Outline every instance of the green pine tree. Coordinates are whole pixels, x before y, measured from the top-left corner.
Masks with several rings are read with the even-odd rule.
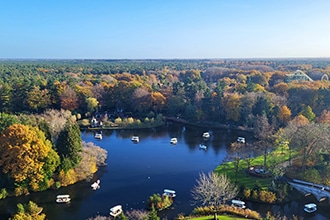
[[[56,145],[56,149],[61,158],[61,163],[64,162],[65,160],[65,165],[61,164],[61,167],[66,171],[71,168],[75,167],[81,161],[81,157],[79,153],[82,151],[82,141],[79,127],[77,123],[75,122],[67,122],[66,126],[65,127],[61,132],[57,141]]]

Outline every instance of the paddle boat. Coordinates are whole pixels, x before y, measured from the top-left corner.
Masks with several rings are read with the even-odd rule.
[[[69,195],[57,195],[56,200],[57,203],[67,203],[71,201],[71,199]]]
[[[317,211],[317,205],[313,203],[308,203],[310,204],[305,204],[304,207],[304,211],[308,213],[312,213]]]
[[[95,137],[95,139],[103,140],[102,139],[102,134],[100,133],[96,133],[94,137]]]
[[[173,144],[177,144],[177,138],[171,138],[170,143]]]
[[[204,132],[202,136],[204,136],[202,137],[206,139],[210,138],[210,133],[208,132]]]
[[[174,193],[177,193],[173,190],[168,189],[164,189],[163,196],[168,196],[172,198],[176,197],[176,194]]]
[[[121,214],[122,212],[122,205],[117,205],[115,206],[110,209],[110,215],[114,217],[115,217]]]
[[[139,142],[139,137],[138,136],[134,136],[131,138],[132,142],[137,143]]]
[[[242,209],[246,208],[245,203],[245,202],[238,200],[232,200],[231,203],[232,201],[232,206],[239,207],[240,208],[244,208]]]
[[[245,138],[243,137],[238,137],[237,140],[237,142],[241,143],[245,143]]]

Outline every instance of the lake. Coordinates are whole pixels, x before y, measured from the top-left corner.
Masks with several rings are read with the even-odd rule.
[[[107,166],[101,168],[91,180],[80,182],[72,186],[64,187],[57,190],[50,190],[16,198],[8,198],[0,202],[0,218],[5,219],[9,217],[9,213],[13,212],[18,202],[24,203],[32,200],[42,207],[49,220],[75,219],[81,220],[98,215],[109,216],[109,209],[118,204],[122,205],[124,211],[135,209],[145,209],[149,196],[155,193],[162,193],[164,189],[174,189],[177,195],[172,207],[160,213],[161,218],[174,219],[179,213],[190,214],[194,207],[191,194],[192,189],[201,172],[207,173],[213,171],[219,164],[233,156],[237,155],[237,152],[230,152],[229,145],[236,140],[239,135],[245,137],[247,142],[252,140],[251,134],[237,131],[223,130],[210,130],[211,138],[205,141],[201,135],[207,130],[200,128],[194,128],[170,123],[166,126],[154,129],[132,130],[103,130],[103,140],[95,140],[93,132],[82,131],[82,139],[86,142],[92,142],[108,151]],[[328,206],[321,206],[320,210],[315,216],[306,216],[302,209],[305,200],[313,200],[313,198],[307,198],[300,201],[296,201],[282,206],[267,206],[258,204],[248,203],[248,207],[266,213],[267,209],[277,213],[287,213],[302,216],[306,219],[330,219],[330,215],[326,216]],[[70,204],[56,204],[55,199],[57,194],[69,194],[72,200]],[[93,191],[90,186],[96,179],[100,179],[100,189]],[[133,143],[130,138],[134,135],[139,136],[139,143]],[[173,136],[178,139],[177,145],[171,145],[170,140]],[[252,153],[247,149],[239,153],[240,156]],[[207,146],[207,150],[200,150],[199,143]]]

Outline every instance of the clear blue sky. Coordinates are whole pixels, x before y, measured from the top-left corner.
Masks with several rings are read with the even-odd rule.
[[[73,58],[82,59],[150,59],[195,58],[275,58],[298,57],[330,57],[330,0],[325,0],[0,0],[0,58],[32,58],[69,59]]]

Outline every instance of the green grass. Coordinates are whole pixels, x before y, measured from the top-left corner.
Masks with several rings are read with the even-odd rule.
[[[217,215],[217,218],[220,220],[241,220],[245,219],[246,220],[246,218],[234,217],[235,216],[221,215]],[[213,216],[209,215],[211,216],[205,216],[193,218],[189,219],[191,220],[214,220],[214,216],[212,215]]]
[[[242,158],[239,162],[237,177],[237,181],[238,185],[243,185],[246,187],[253,188],[257,180],[263,189],[267,189],[273,179],[272,177],[265,177],[263,178],[250,175],[246,172],[248,165],[247,161]],[[267,157],[267,166],[270,167],[275,166],[283,162],[288,161],[289,157],[289,151],[287,147],[280,146],[272,152],[269,153]],[[215,172],[221,174],[226,174],[228,178],[230,178],[232,182],[236,181],[235,162],[227,162],[216,167]],[[264,156],[259,156],[254,158],[250,162],[250,166],[262,166],[264,163]],[[296,155],[296,153],[292,151],[291,155],[292,157]]]

